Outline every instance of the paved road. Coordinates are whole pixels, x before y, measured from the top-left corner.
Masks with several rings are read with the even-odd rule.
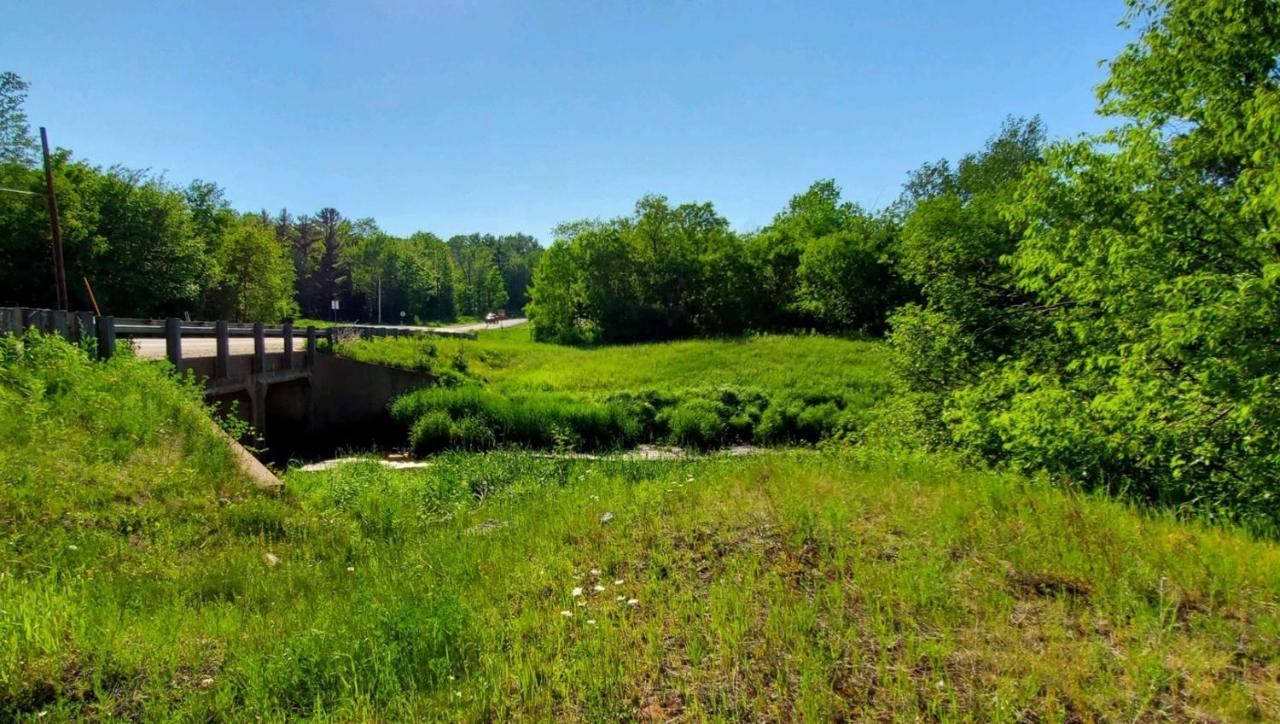
[[[436,327],[405,325],[361,325],[364,326],[380,326],[389,330],[412,331],[459,331],[466,332],[517,326],[525,323],[527,318],[515,318],[502,321],[500,325],[489,325],[484,322]],[[216,355],[216,340],[211,337],[187,337],[182,340],[182,353],[184,358],[197,357],[212,357]],[[132,340],[139,357],[148,358],[163,358],[166,354],[166,343],[162,337],[145,337]],[[253,354],[254,350],[254,342],[252,338],[230,338],[229,343],[231,355]],[[280,338],[266,338],[265,343],[266,353],[278,353],[284,350],[284,341]],[[295,331],[294,352],[301,353],[305,351],[306,337],[299,335]]]

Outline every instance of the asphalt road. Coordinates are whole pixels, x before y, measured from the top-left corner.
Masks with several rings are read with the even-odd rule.
[[[503,320],[499,325],[490,325],[483,322],[436,327],[403,325],[360,325],[363,326],[379,326],[389,330],[412,331],[461,331],[465,332],[517,326],[527,322],[526,317]],[[211,337],[187,337],[182,340],[182,354],[184,358],[201,357],[212,357],[216,355],[216,340]],[[131,340],[139,357],[148,358],[163,358],[166,354],[166,343],[162,337],[144,337]],[[252,338],[231,338],[229,342],[231,355],[245,355],[254,353],[254,342]],[[284,340],[280,338],[266,338],[264,350],[268,353],[278,353],[284,351]],[[305,352],[306,339],[295,332],[294,345],[295,352]]]

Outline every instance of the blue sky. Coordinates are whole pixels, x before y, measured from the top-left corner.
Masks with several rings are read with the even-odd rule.
[[[372,2],[43,2],[9,2],[0,31],[0,70],[15,70],[32,84],[27,109],[32,125],[48,125],[52,141],[98,164],[150,168],[181,184],[197,177],[219,182],[236,208],[311,212],[329,204],[351,217],[372,216],[391,233],[528,232],[544,240],[558,221],[626,214],[643,193],[663,193],[675,201],[711,201],[738,229],[758,228],[815,179],[834,177],[849,198],[871,209],[893,201],[907,172],[923,162],[977,149],[1007,115],[1040,114],[1056,138],[1102,129],[1106,122],[1095,115],[1093,87],[1105,76],[1098,62],[1115,56],[1129,35],[1116,26],[1124,11],[1122,0],[964,0],[913,2]]]

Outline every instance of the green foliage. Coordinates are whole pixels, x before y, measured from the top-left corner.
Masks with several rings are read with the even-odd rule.
[[[1121,117],[1120,125],[1103,135],[1049,146],[1042,163],[1018,163],[1030,155],[989,146],[973,166],[986,190],[964,196],[963,172],[952,178],[933,166],[916,187],[948,190],[912,197],[901,250],[905,273],[920,284],[928,306],[903,309],[895,316],[893,337],[903,378],[917,392],[928,394],[957,443],[984,456],[1218,518],[1243,520],[1258,529],[1274,531],[1280,520],[1280,444],[1273,432],[1280,421],[1280,399],[1275,382],[1280,355],[1274,332],[1280,320],[1276,231],[1280,125],[1280,13],[1273,1],[1131,2],[1130,21],[1141,23],[1141,36],[1110,65],[1110,77],[1100,90],[1103,112]],[[1001,173],[1002,159],[1014,159],[1018,174]],[[1003,147],[1016,150],[1027,134],[1014,134]]]
[[[699,397],[693,397],[682,401],[665,411],[661,418],[670,428],[670,435],[673,442],[701,449],[713,447],[722,442],[725,430],[724,411],[716,401]]]
[[[522,234],[495,236],[487,234],[471,234],[452,237],[448,243],[456,268],[459,308],[461,314],[478,317],[502,309],[517,313],[522,312],[529,300],[528,289],[542,249],[532,237]]]
[[[0,74],[0,165],[11,164],[25,166],[31,163],[35,157],[37,146],[32,134],[23,108],[29,85],[24,79],[14,73],[6,71]]]
[[[763,305],[761,324],[800,325],[811,322],[829,330],[849,329],[882,332],[888,311],[908,297],[909,290],[893,265],[898,224],[889,216],[872,217],[852,203],[840,202],[840,190],[832,180],[817,181],[804,193],[792,198],[786,210],[776,216],[772,224],[747,240],[749,254],[759,264],[752,283],[764,283],[765,298],[774,300],[775,310]]]
[[[454,442],[453,435],[454,423],[447,410],[438,409],[422,413],[413,421],[410,430],[409,441],[411,449],[418,454],[434,453],[449,448]]]
[[[889,389],[874,346],[823,338],[761,338],[750,343],[694,342],[581,350],[538,344],[513,347],[485,342],[504,333],[489,333],[473,344],[440,339],[436,344],[470,344],[477,362],[474,376],[500,378],[487,388],[474,383],[454,388],[434,387],[407,394],[393,402],[392,414],[409,433],[410,447],[421,454],[464,445],[457,429],[465,419],[481,420],[499,443],[554,451],[569,442],[578,450],[599,451],[627,448],[640,443],[663,443],[706,449],[741,443],[780,445],[814,443],[826,439],[855,437],[874,416],[873,410]],[[422,342],[402,340],[357,348],[366,361],[388,361],[404,358],[400,350]],[[536,367],[509,371],[507,364],[524,362],[541,353],[549,353],[548,368],[576,374],[549,380]],[[646,374],[630,380],[610,373],[615,361]],[[736,373],[716,384],[714,369]],[[580,357],[572,367],[566,357]],[[740,384],[750,378],[761,384]],[[685,367],[683,376],[670,373]]]
[[[104,312],[119,316],[180,314],[199,305],[213,260],[196,230],[183,193],[160,178],[119,167],[104,169],[71,159],[68,152],[57,151],[53,163],[69,281],[88,276]],[[42,196],[2,194],[0,198],[0,303],[53,305],[47,221]],[[0,186],[44,193],[43,172],[15,164],[0,165]],[[74,307],[82,309],[92,308],[82,284],[68,284]]]
[[[227,313],[219,312],[213,316],[243,321],[291,319],[299,310],[294,299],[295,271],[284,251],[276,242],[271,229],[263,225],[258,217],[249,215],[236,220],[224,233],[215,251],[221,275],[220,281],[212,292],[213,296],[228,307]]]
[[[403,366],[436,374],[441,386],[405,395],[392,408],[415,450],[431,453],[444,447],[449,439],[437,411],[447,413],[451,426],[465,415],[478,415],[494,431],[497,442],[553,450],[566,441],[583,450],[611,450],[648,442],[717,447],[738,443],[787,444],[857,437],[891,390],[882,345],[817,336],[766,336],[724,341],[707,340],[584,349],[528,341],[527,326],[483,333],[474,341],[443,338],[376,339],[342,343],[338,352],[363,361]],[[467,361],[461,373],[446,360],[461,357]],[[700,414],[715,409],[716,419]],[[424,426],[421,434],[413,432],[416,423]],[[435,422],[420,422],[430,414]]]
[[[685,204],[672,208],[663,196],[647,196],[637,202],[634,215],[605,222],[585,221],[562,225],[536,272],[529,313],[539,340],[566,343],[636,341],[700,335],[707,336],[815,325],[834,330],[882,331],[887,311],[909,294],[892,265],[895,223],[888,217],[873,219],[851,204],[839,202],[839,188],[825,180],[791,201],[791,206],[764,231],[744,237],[731,231],[711,204]]]
[[[410,393],[395,400],[391,408],[392,416],[410,431],[410,442],[415,452],[422,454],[442,449],[445,445],[467,449],[486,449],[500,443],[547,449],[557,447],[556,431],[569,432],[579,447],[591,450],[605,450],[633,445],[639,435],[638,425],[620,405],[577,399],[561,394],[542,393],[509,397],[472,385],[454,388],[429,388]]]

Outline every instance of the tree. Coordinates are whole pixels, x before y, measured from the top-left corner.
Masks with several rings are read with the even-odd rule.
[[[161,179],[149,177],[144,172],[115,167],[99,175],[87,190],[98,213],[93,237],[106,241],[92,254],[89,266],[99,302],[119,316],[168,315],[199,310],[210,264],[204,241],[198,234],[182,193]]]
[[[1114,60],[1100,94],[1102,112],[1122,118],[1119,126],[1099,136],[1055,145],[1026,174],[1003,214],[1023,234],[1012,249],[1000,243],[1010,284],[1028,300],[1020,309],[1042,320],[1026,344],[1005,345],[1002,360],[954,391],[946,417],[959,443],[1022,468],[1047,470],[1089,485],[1132,494],[1273,531],[1280,525],[1280,396],[1274,379],[1280,360],[1280,131],[1280,6],[1265,0],[1165,0],[1130,2],[1129,22],[1144,22],[1139,38]]]
[[[785,294],[792,307],[782,313],[794,319],[804,319],[829,330],[857,329],[878,333],[883,331],[888,313],[907,298],[909,289],[895,269],[894,248],[897,232],[896,224],[890,216],[873,217],[854,204],[840,201],[840,190],[831,179],[816,182],[803,194],[793,197],[788,208],[760,235],[787,253],[773,255],[770,262],[775,283],[781,284],[788,278],[795,288]],[[783,271],[777,266],[783,259],[787,268]],[[795,269],[789,268],[794,256]]]
[[[1041,334],[1030,296],[1016,286],[1013,273],[1002,259],[1016,249],[1022,237],[1022,226],[1002,217],[1002,208],[1014,198],[1018,182],[1039,163],[1045,136],[1040,121],[1010,118],[980,152],[967,155],[953,168],[945,161],[925,165],[910,177],[896,211],[905,217],[897,248],[898,266],[904,278],[919,288],[924,304],[908,304],[890,318],[898,374],[912,392],[937,394],[974,381],[1003,355],[1013,353],[1020,344]],[[942,400],[936,397],[931,405],[936,413]]]
[[[532,323],[534,338],[539,341],[571,344],[585,341],[588,332],[582,326],[582,303],[579,293],[581,286],[581,264],[575,259],[576,251],[569,237],[554,241],[542,256],[533,276],[533,284],[530,290],[531,301],[525,309]]]
[[[0,73],[0,164],[13,164],[21,166],[28,166],[33,164],[35,158],[36,142],[32,136],[23,106],[25,102],[29,85],[24,79],[12,72]]]
[[[440,321],[453,321],[458,315],[458,297],[456,282],[459,273],[451,251],[447,244],[437,236],[428,232],[417,232],[409,238],[421,249],[422,272],[415,276],[416,286],[415,298],[419,300],[415,307],[422,319]]]
[[[276,241],[273,227],[255,215],[247,214],[234,221],[226,231],[217,253],[221,276],[218,286],[220,297],[229,307],[230,317],[238,321],[276,321],[296,315],[298,307],[294,299],[294,268],[285,251]]]

